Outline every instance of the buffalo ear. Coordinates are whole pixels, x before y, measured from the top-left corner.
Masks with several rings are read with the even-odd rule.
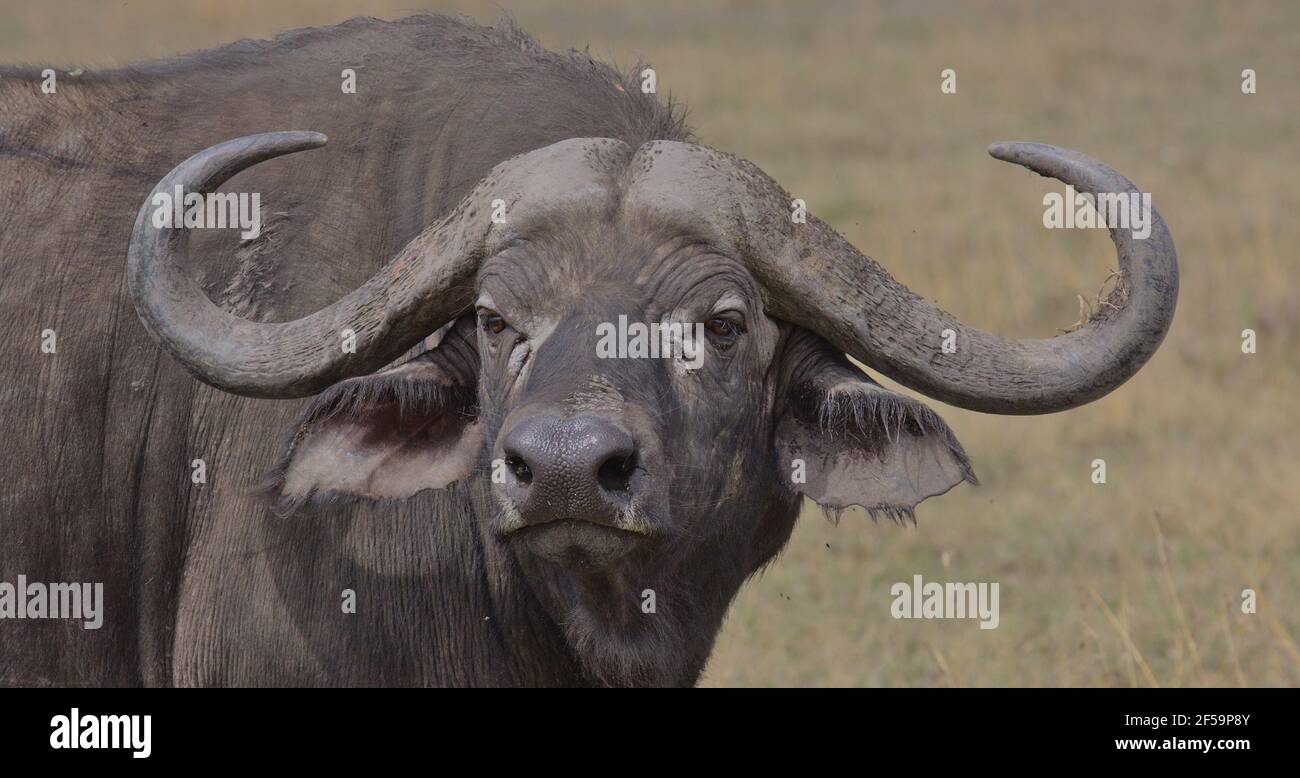
[[[793,483],[793,488],[816,502],[831,515],[852,504],[866,508],[874,519],[879,512],[897,520],[914,517],[914,507],[926,498],[943,494],[962,481],[978,483],[964,450],[944,421],[930,408],[906,396],[885,389],[842,356],[821,343],[812,358],[800,359],[800,374],[791,376],[787,384],[787,402],[777,426],[777,444],[784,477]]]
[[[308,501],[348,495],[376,499],[409,497],[425,489],[440,489],[474,472],[482,448],[482,434],[476,408],[477,352],[473,344],[472,316],[471,321],[467,326],[460,320],[447,330],[438,346],[404,363],[369,376],[342,381],[316,397],[297,417],[267,486],[283,512],[290,512]]]

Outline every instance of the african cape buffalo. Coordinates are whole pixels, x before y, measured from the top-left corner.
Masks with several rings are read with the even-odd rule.
[[[550,53],[508,23],[488,28],[436,15],[389,22],[365,19],[109,72],[60,73],[54,94],[41,91],[41,68],[0,69],[1,427],[0,581],[103,582],[103,626],[91,630],[74,620],[0,620],[0,683],[18,685],[692,685],[701,672],[730,600],[787,543],[804,495],[832,511],[855,504],[896,519],[975,474],[954,435],[929,407],[879,386],[845,355],[945,403],[991,413],[1028,414],[1065,410],[1101,397],[1132,376],[1159,346],[1174,313],[1178,273],[1172,241],[1158,214],[1146,240],[1112,229],[1123,275],[1107,306],[1077,331],[1047,340],[1011,340],[968,327],[912,293],[818,219],[792,220],[791,197],[754,165],[698,144],[675,107],[641,91],[637,71],[623,75],[579,52]],[[259,192],[261,232],[156,226],[154,193]],[[597,330],[620,319],[701,325],[700,361],[598,356]],[[1135,192],[1132,184],[1089,156],[1037,144],[995,144],[990,153],[1091,192]],[[342,70],[356,71],[356,94],[340,90]]]

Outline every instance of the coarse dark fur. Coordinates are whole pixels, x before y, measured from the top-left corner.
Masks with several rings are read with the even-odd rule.
[[[197,382],[158,348],[139,324],[124,286],[124,259],[135,213],[156,181],[188,154],[230,138],[279,129],[318,129],[332,139],[323,150],[257,166],[234,179],[266,203],[261,236],[241,243],[230,230],[196,235],[188,271],[224,309],[255,320],[285,320],[319,309],[360,284],[419,232],[451,209],[499,161],[567,138],[616,137],[635,149],[648,140],[692,140],[680,110],[641,92],[634,70],[625,76],[581,53],[548,53],[508,22],[489,29],[438,15],[389,22],[363,19],[110,72],[60,75],[56,95],[40,94],[40,67],[0,70],[0,328],[1,471],[0,581],[103,581],[107,609],[102,630],[56,621],[5,624],[0,647],[0,683],[102,685],[460,685],[691,684],[702,670],[727,606],[744,579],[769,561],[788,540],[800,499],[774,477],[750,491],[747,503],[704,544],[682,549],[670,570],[647,578],[673,616],[621,630],[639,604],[640,585],[619,592],[579,590],[608,583],[576,582],[494,541],[482,521],[494,506],[486,478],[487,450],[473,478],[402,500],[308,499],[272,505],[254,489],[275,461],[274,490],[304,429],[392,402],[413,416],[448,413],[468,421],[483,415],[494,439],[505,410],[480,379],[472,313],[433,351],[420,382],[354,379],[305,402],[274,402],[229,396]],[[728,464],[739,471],[770,468],[773,417],[808,371],[841,359],[813,335],[782,325],[772,335],[772,362],[720,439],[737,427],[760,445],[733,452]],[[943,424],[909,406],[810,400],[821,423],[869,432],[911,423],[915,434],[937,434],[968,464]],[[558,337],[546,373],[558,377],[580,349]],[[584,621],[565,609],[581,598],[611,597]],[[719,450],[688,451],[688,465],[717,468]],[[340,71],[356,69],[358,94],[340,94]],[[39,337],[45,328],[57,332],[57,354],[42,354]],[[742,548],[733,555],[716,555],[715,541]],[[356,594],[355,614],[340,608],[348,592]],[[192,481],[201,459],[206,481]],[[692,427],[680,414],[663,421]]]

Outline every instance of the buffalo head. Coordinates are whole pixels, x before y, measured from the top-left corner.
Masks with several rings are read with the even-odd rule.
[[[649,661],[657,641],[692,641],[685,631],[707,632],[703,654],[740,582],[776,554],[790,534],[801,493],[833,512],[851,504],[896,517],[974,475],[959,443],[933,410],[878,385],[844,354],[940,401],[985,412],[1023,415],[1059,411],[1099,398],[1132,376],[1156,349],[1170,324],[1178,289],[1172,239],[1157,213],[1146,240],[1112,229],[1123,277],[1108,309],[1078,330],[1049,340],[1014,340],[969,328],[908,290],[818,219],[793,220],[790,197],[757,167],[732,156],[680,141],[654,141],[636,148],[613,139],[571,139],[502,162],[451,212],[414,239],[366,284],[320,312],[284,323],[255,323],[219,310],[179,268],[187,233],[152,226],[147,202],[135,226],[129,257],[129,288],[149,333],[200,379],[225,391],[261,397],[317,396],[302,413],[279,466],[277,489],[290,507],[326,494],[395,499],[465,481],[483,532],[533,572],[575,648],[592,645],[596,635],[621,645],[613,662]],[[181,163],[154,191],[210,191],[250,164],[325,143],[315,132],[254,135],[212,147]],[[990,153],[1092,193],[1135,191],[1132,183],[1089,157],[1042,144],[995,144]],[[668,333],[657,356],[636,347],[610,350],[601,338],[634,331]],[[687,617],[637,621],[639,598],[648,589]],[[339,348],[344,330],[355,335],[355,351]],[[437,345],[399,362],[419,343]]]

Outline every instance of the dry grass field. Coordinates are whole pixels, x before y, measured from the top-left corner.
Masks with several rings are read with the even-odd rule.
[[[579,47],[622,65],[644,58],[658,69],[659,87],[688,103],[691,122],[705,142],[755,161],[909,286],[970,323],[1006,335],[1046,337],[1078,319],[1077,294],[1093,300],[1115,257],[1105,233],[1043,229],[1041,199],[1050,182],[988,158],[984,148],[995,140],[1036,140],[1081,150],[1103,159],[1152,193],[1180,249],[1183,291],[1172,332],[1147,369],[1105,400],[1047,418],[985,416],[933,403],[962,439],[982,481],[921,505],[917,528],[872,523],[863,511],[847,511],[835,527],[809,508],[784,555],[738,596],[706,673],[704,685],[872,685],[1293,686],[1300,682],[1300,448],[1295,417],[1300,404],[1300,219],[1300,5],[1284,2],[895,3],[503,2],[205,0],[198,2],[0,1],[0,59],[103,67],[361,15],[393,17],[424,9],[461,13],[490,24],[505,10],[551,48]],[[971,621],[901,621],[890,618],[890,585],[919,573],[927,580],[1000,582],[1001,624],[984,632]],[[939,93],[943,68],[957,71],[957,94]],[[1242,69],[1258,72],[1258,94],[1241,93]],[[1090,462],[1106,459],[1108,483],[1092,484]],[[1258,354],[1242,354],[1241,331],[1257,331]],[[1242,613],[1241,592],[1258,592],[1258,613]]]

